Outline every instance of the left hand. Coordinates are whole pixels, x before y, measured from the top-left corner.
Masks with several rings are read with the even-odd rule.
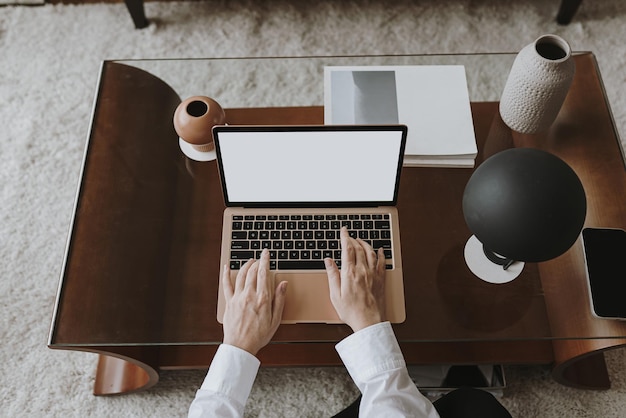
[[[280,324],[285,301],[287,282],[281,282],[275,288],[273,278],[269,269],[269,252],[264,250],[260,259],[256,261],[250,260],[242,266],[237,275],[234,285],[230,281],[230,269],[226,266],[222,278],[226,304],[223,322],[224,332],[224,343],[240,348],[254,355],[263,347],[268,344]]]

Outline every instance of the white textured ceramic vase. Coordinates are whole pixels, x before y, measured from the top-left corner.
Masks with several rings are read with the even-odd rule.
[[[515,60],[512,67],[502,95],[499,108],[502,119],[512,130],[522,133],[531,134],[547,130],[556,118],[566,96],[574,76],[575,68],[569,44],[559,36],[553,35],[543,35],[520,51]]]

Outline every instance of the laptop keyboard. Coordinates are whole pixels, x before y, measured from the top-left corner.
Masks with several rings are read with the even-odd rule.
[[[250,259],[259,259],[263,249],[268,249],[270,254],[270,270],[300,270],[325,269],[323,258],[332,258],[341,269],[340,228],[346,226],[352,238],[361,238],[375,249],[384,248],[387,270],[392,268],[392,254],[391,223],[389,214],[354,214],[323,215],[318,214],[304,215],[233,215],[232,220],[232,234],[230,258],[230,269],[237,270]]]

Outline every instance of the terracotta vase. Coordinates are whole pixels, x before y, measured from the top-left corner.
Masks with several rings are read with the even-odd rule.
[[[225,113],[221,106],[214,99],[204,96],[192,96],[181,102],[176,109],[174,114],[173,121],[176,132],[182,140],[188,143],[196,150],[202,152],[211,152],[214,148],[212,129],[216,125],[221,125],[225,123]]]
[[[527,134],[532,134],[547,130],[556,118],[565,99],[574,76],[575,68],[569,44],[559,36],[553,35],[543,35],[520,51],[513,64],[502,95],[499,108],[502,119],[512,130]]]

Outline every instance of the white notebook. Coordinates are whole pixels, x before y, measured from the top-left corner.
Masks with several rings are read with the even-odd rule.
[[[325,124],[404,124],[408,126],[408,135],[404,161],[405,166],[473,167],[477,149],[464,65],[425,65],[421,66],[369,66],[325,67],[324,82]]]

